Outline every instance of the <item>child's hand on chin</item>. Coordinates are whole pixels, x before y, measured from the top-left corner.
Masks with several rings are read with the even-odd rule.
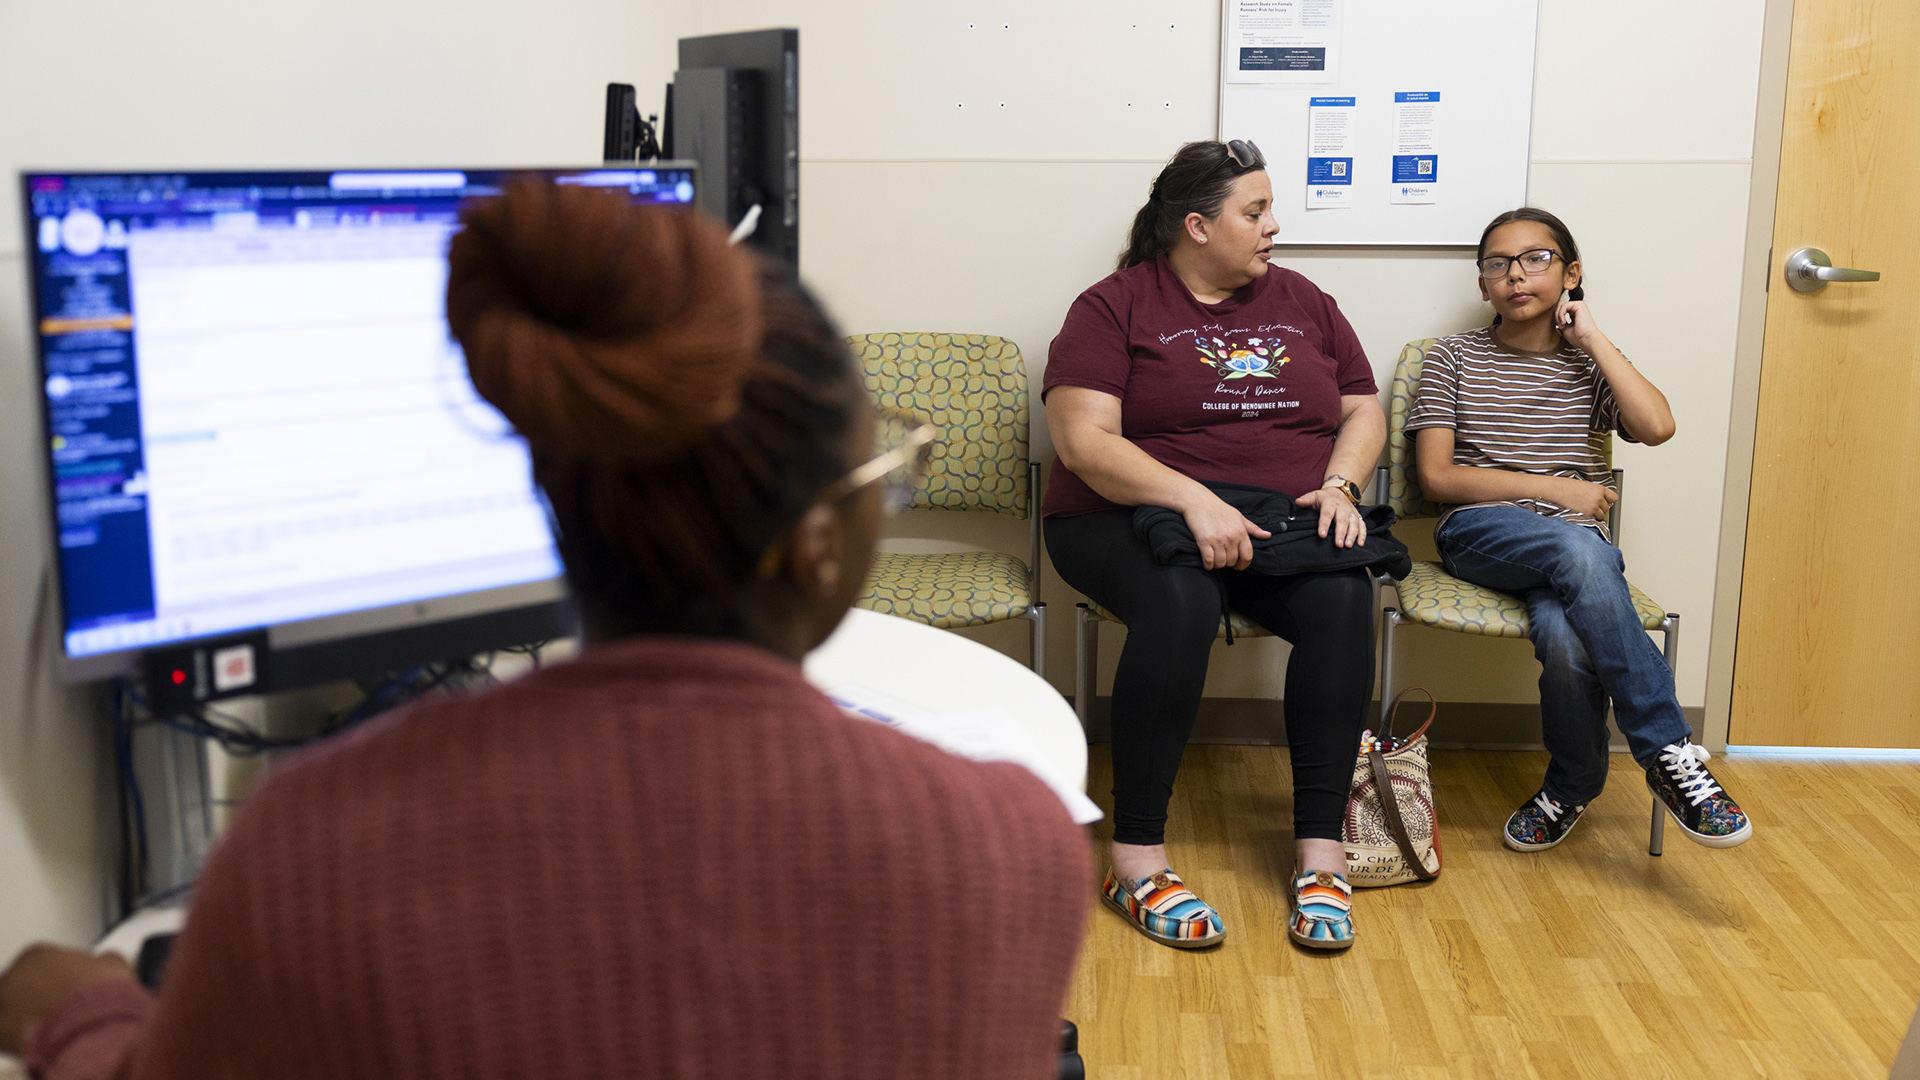
[[[1556,305],[1554,316],[1554,324],[1568,343],[1584,350],[1591,351],[1587,343],[1604,339],[1604,335],[1600,334],[1585,300],[1571,300],[1563,297]]]

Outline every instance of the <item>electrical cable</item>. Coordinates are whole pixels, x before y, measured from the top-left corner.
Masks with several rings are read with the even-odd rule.
[[[520,645],[500,647],[497,651],[517,655],[523,655],[529,658],[532,668],[537,671],[542,668],[542,651],[551,644],[551,639]]]
[[[363,697],[353,705],[326,716],[313,734],[287,737],[270,736],[253,728],[247,721],[203,703],[176,713],[155,713],[138,685],[130,679],[117,680],[113,687],[112,742],[121,782],[119,791],[122,849],[119,896],[122,917],[192,888],[192,880],[151,895],[146,892],[152,870],[145,803],[134,761],[134,732],[142,726],[162,727],[214,743],[231,756],[246,757],[303,747],[328,738],[393,709],[426,696],[465,676],[498,681],[490,672],[492,654],[483,665],[472,658],[421,665],[361,687]],[[540,665],[539,650],[549,643],[544,641],[499,649],[529,656],[537,669]]]
[[[415,667],[363,690],[363,699],[324,718],[313,734],[287,737],[269,736],[252,728],[245,720],[206,704],[176,713],[154,713],[137,687],[124,686],[125,697],[145,715],[132,720],[132,726],[162,726],[215,742],[234,756],[250,756],[266,752],[299,748],[355,726],[392,709],[425,696],[464,676],[491,677],[486,667],[470,658]],[[501,650],[533,654],[543,643]]]
[[[118,684],[115,699],[113,731],[115,757],[121,773],[123,796],[131,813],[122,817],[123,867],[122,905],[125,912],[130,912],[140,895],[145,891],[151,870],[148,832],[143,794],[133,759],[133,730],[135,723],[130,706],[138,694],[131,684],[123,680]]]

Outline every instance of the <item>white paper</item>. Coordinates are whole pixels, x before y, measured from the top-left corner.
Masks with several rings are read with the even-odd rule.
[[[1357,98],[1352,97],[1309,97],[1309,112],[1305,206],[1306,210],[1348,208],[1353,205],[1353,149]]]
[[[1227,82],[1232,83],[1269,83],[1300,84],[1327,83],[1337,81],[1342,0],[1227,0]]]
[[[962,757],[981,762],[1009,762],[1026,768],[1053,790],[1076,824],[1085,825],[1102,819],[1104,813],[1081,789],[1067,779],[1014,717],[1001,707],[963,712],[936,713],[862,686],[839,687],[828,695],[842,709],[855,716],[878,722]]]
[[[1396,92],[1394,96],[1394,118],[1395,146],[1392,162],[1391,202],[1397,204],[1430,204],[1438,202],[1439,156],[1438,121],[1441,94],[1437,91]]]

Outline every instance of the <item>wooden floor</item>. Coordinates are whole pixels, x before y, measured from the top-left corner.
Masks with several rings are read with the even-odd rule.
[[[1885,1077],[1920,995],[1920,764],[1716,758],[1711,766],[1756,822],[1755,839],[1728,851],[1699,848],[1670,825],[1664,858],[1645,854],[1650,800],[1630,758],[1615,754],[1611,786],[1560,848],[1528,856],[1505,850],[1498,837],[1507,814],[1537,790],[1544,754],[1436,751],[1434,761],[1445,865],[1439,882],[1356,893],[1356,945],[1344,954],[1318,955],[1293,947],[1285,933],[1291,802],[1285,750],[1265,747],[1192,746],[1175,793],[1168,841],[1176,870],[1223,915],[1229,935],[1221,947],[1190,954],[1151,943],[1105,906],[1096,906],[1066,1015],[1078,1024],[1089,1077],[1101,1080],[1294,1077],[1401,1078]],[[1089,789],[1109,810],[1110,769],[1104,746],[1093,747]],[[1095,827],[1101,859],[1110,833]]]

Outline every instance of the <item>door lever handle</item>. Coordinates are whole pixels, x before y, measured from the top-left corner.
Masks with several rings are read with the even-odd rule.
[[[1785,277],[1790,287],[1801,293],[1813,293],[1823,290],[1829,281],[1866,282],[1879,280],[1881,275],[1876,271],[1833,267],[1828,254],[1819,249],[1809,247],[1795,250],[1786,258]]]

